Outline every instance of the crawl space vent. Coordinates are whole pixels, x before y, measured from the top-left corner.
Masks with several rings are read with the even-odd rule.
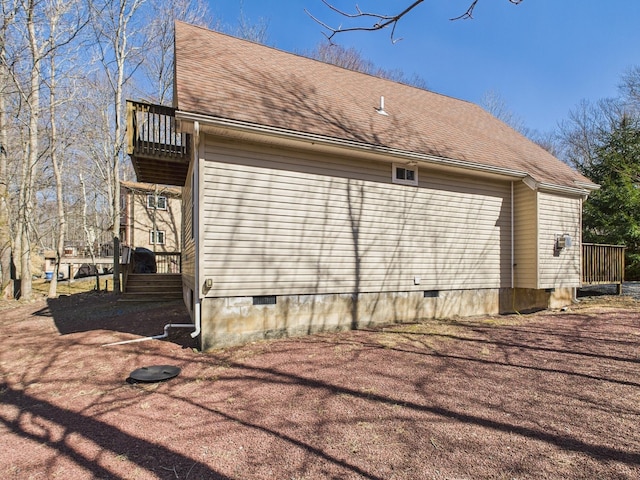
[[[254,296],[253,299],[253,305],[275,305],[276,303],[276,297],[275,295],[273,296]]]

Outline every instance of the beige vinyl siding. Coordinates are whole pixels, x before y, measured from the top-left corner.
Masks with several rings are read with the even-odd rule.
[[[194,164],[192,162],[183,191],[182,207],[183,236],[182,263],[182,272],[188,284],[192,287],[195,285],[195,263],[196,259],[195,250],[195,242],[193,234],[193,200],[192,196],[193,188],[193,170]]]
[[[202,201],[203,215],[202,279],[212,279],[213,285],[207,296],[289,295],[294,294],[492,288],[510,285],[510,184],[439,174],[419,168],[419,188],[391,184],[391,164],[360,161],[341,158],[322,158],[299,153],[237,149],[206,143]]]
[[[147,208],[147,193],[136,194],[134,201],[134,211],[135,221],[134,230],[135,246],[141,246],[157,252],[175,252],[180,251],[181,219],[180,211],[181,209],[181,202],[178,198],[167,196],[166,201],[167,208],[164,210],[158,209],[156,210]],[[151,244],[150,239],[150,233],[153,229],[164,232],[164,243]]]
[[[537,240],[538,224],[537,193],[522,182],[516,182],[514,186],[514,266],[515,288],[538,288],[538,269]]]
[[[539,192],[538,201],[539,234],[538,238],[539,260],[539,288],[578,287],[581,283],[581,240],[580,224],[582,202],[580,198],[569,198],[553,194]],[[555,234],[570,234],[574,245],[560,251],[558,255],[554,255]]]
[[[166,209],[155,209],[147,207],[147,195],[154,195],[154,190],[136,189],[125,188],[127,203],[127,236],[126,240],[130,246],[146,248],[158,252],[173,252],[180,251],[181,245],[181,200],[172,192],[166,192],[162,186],[158,186],[158,195],[166,198]],[[164,232],[164,243],[151,244],[150,233],[153,229]]]

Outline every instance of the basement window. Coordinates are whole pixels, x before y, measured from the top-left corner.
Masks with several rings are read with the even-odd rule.
[[[417,166],[413,165],[406,165],[392,164],[392,179],[393,183],[417,186],[418,184],[418,175]]]

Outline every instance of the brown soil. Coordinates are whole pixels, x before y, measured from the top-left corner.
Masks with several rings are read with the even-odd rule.
[[[24,305],[3,304],[0,308],[1,343],[0,360],[0,479],[326,479],[640,478],[640,304],[633,299],[589,298],[568,311],[454,321],[442,321],[257,343],[206,354],[198,352],[186,330],[170,338],[108,347],[104,343],[162,333],[163,324],[189,321],[181,303],[148,306],[117,303],[112,295],[87,294]],[[130,372],[142,366],[168,364],[182,368],[180,376],[162,383],[127,383]]]

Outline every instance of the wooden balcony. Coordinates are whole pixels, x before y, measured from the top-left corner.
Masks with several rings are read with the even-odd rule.
[[[180,186],[184,186],[189,166],[191,151],[191,135],[179,132],[176,125],[175,108],[127,100],[127,152],[131,158],[136,175],[139,182]]]

